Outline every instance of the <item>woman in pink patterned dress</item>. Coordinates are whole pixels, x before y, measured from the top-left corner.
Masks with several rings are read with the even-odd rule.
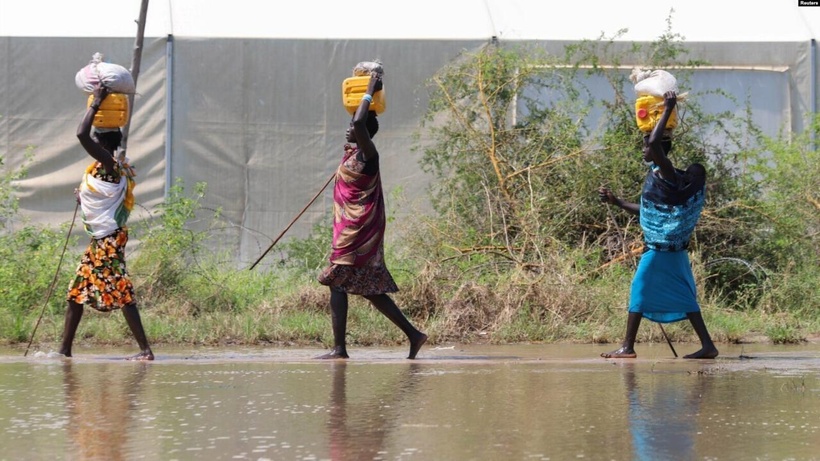
[[[399,291],[384,262],[383,243],[386,224],[386,213],[379,168],[379,154],[372,140],[378,129],[377,112],[369,110],[373,94],[382,89],[382,75],[374,72],[371,76],[367,91],[355,113],[347,132],[343,158],[336,174],[334,190],[334,218],[332,252],[330,258],[330,265],[319,274],[318,281],[330,288],[330,304],[334,341],[334,347],[330,352],[317,358],[328,359],[348,359],[345,341],[348,305],[348,294],[361,295],[404,332],[410,342],[409,359],[414,359],[428,337],[410,323],[388,294]]]

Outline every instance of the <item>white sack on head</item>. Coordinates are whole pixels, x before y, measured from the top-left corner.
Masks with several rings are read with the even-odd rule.
[[[645,70],[635,68],[630,75],[630,79],[634,84],[634,90],[638,96],[650,95],[662,98],[665,92],[672,91],[678,92],[677,83],[675,77],[669,72],[662,70]]]
[[[377,59],[373,61],[367,61],[359,62],[353,69],[353,76],[369,76],[373,72],[383,75],[384,74],[382,62]]]
[[[110,92],[114,93],[135,94],[135,84],[131,74],[125,67],[111,63],[103,62],[103,54],[99,53],[95,53],[88,65],[79,70],[75,76],[75,82],[78,88],[87,93],[92,93],[95,87],[101,82]]]

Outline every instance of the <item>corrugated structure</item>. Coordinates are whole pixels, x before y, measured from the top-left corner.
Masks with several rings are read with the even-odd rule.
[[[253,262],[327,180],[337,165],[350,117],[341,104],[340,85],[357,62],[377,58],[384,62],[388,104],[377,139],[386,190],[401,187],[408,198],[425,206],[427,178],[420,170],[411,139],[428,102],[423,82],[465,50],[477,49],[489,42],[531,42],[559,55],[568,44],[629,31],[617,38],[616,46],[653,42],[665,32],[672,17],[672,31],[683,36],[691,58],[708,61],[710,65],[694,72],[690,92],[719,88],[751,104],[754,119],[769,135],[784,129],[800,132],[818,106],[816,45],[820,8],[799,7],[795,0],[774,0],[755,4],[693,0],[551,2],[540,0],[421,0],[355,4],[330,0],[275,1],[153,0],[149,3],[145,42],[127,149],[138,173],[136,221],[154,212],[176,177],[189,186],[202,181],[209,185],[204,205],[220,209],[232,225],[221,240],[240,266]],[[0,150],[9,169],[20,165],[28,148],[35,155],[27,177],[19,182],[21,213],[38,223],[57,223],[70,221],[74,198],[72,192],[89,160],[74,136],[87,98],[74,84],[74,74],[99,50],[108,61],[130,67],[141,1],[92,2],[88,0],[0,0]],[[332,201],[327,191],[290,230],[288,236],[305,236],[316,221],[327,217]],[[720,101],[702,104],[710,111],[745,110]]]

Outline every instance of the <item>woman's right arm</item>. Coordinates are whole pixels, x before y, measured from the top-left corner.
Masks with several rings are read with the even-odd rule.
[[[653,161],[660,169],[661,176],[666,180],[673,183],[678,184],[679,180],[674,166],[669,158],[665,154],[661,145],[667,123],[677,103],[677,97],[675,91],[669,91],[664,94],[664,111],[649,137],[649,146]]]
[[[93,139],[91,134],[94,118],[102,102],[108,94],[108,90],[103,85],[99,85],[93,92],[94,98],[91,104],[88,108],[77,130],[77,137],[81,144],[88,154],[103,165],[107,171],[114,171],[115,167],[113,153],[109,152]]]
[[[366,124],[369,113],[372,96],[383,88],[382,75],[375,72],[372,72],[368,83],[367,94],[371,96],[370,100],[363,98],[353,117],[352,123],[354,132],[357,141],[357,146],[362,152],[364,159],[368,160],[377,156],[378,151],[367,130]]]

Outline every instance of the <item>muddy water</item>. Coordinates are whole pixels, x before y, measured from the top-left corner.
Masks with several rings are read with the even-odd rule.
[[[259,349],[205,350],[158,350],[155,363],[133,363],[120,360],[131,350],[77,350],[75,359],[65,360],[34,352],[23,358],[21,350],[0,350],[0,459],[211,460],[518,460],[797,459],[820,459],[820,346],[723,346],[720,359],[700,362],[674,358],[666,345],[640,345],[638,360],[603,360],[597,355],[613,347],[585,345],[442,347],[424,349],[416,362],[404,360],[405,350],[351,348],[352,359],[346,362],[312,360],[321,350]],[[680,344],[678,353],[692,352]]]

